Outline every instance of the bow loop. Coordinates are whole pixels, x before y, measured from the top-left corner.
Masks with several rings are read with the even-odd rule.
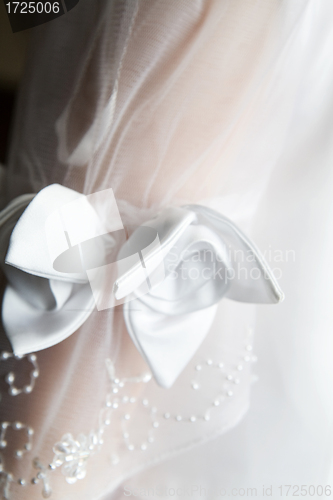
[[[142,294],[138,281],[135,280],[136,268],[130,268],[116,281],[117,291],[120,297],[126,291],[132,294],[124,312],[127,328],[135,344],[149,365],[158,383],[164,387],[170,387],[184,368],[207,335],[215,316],[217,303],[223,296],[237,301],[257,303],[274,303],[283,299],[283,295],[268,265],[256,247],[233,223],[216,212],[198,205],[192,205],[181,208],[168,208],[144,225],[156,229],[160,243],[144,255],[145,268],[153,273],[148,275],[148,292]],[[121,250],[119,255],[121,259],[133,246],[133,242],[139,238],[140,228],[129,239]],[[161,280],[150,280],[151,276],[155,276],[159,268]]]

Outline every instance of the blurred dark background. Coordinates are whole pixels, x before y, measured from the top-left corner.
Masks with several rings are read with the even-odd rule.
[[[23,72],[26,53],[26,48],[28,43],[30,29],[13,34],[9,22],[5,8],[4,3],[0,0],[0,163],[5,164],[10,138],[10,132],[18,86]]]

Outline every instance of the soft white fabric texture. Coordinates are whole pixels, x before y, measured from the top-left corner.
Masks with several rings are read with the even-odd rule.
[[[250,411],[242,423],[230,431],[248,410],[251,374],[247,363],[233,397],[212,410],[210,422],[180,423],[173,419],[162,420],[154,442],[146,451],[128,452],[122,440],[123,430],[117,418],[107,430],[101,451],[89,458],[86,478],[68,486],[58,468],[51,479],[55,499],[88,499],[124,497],[116,489],[136,472],[147,469],[125,485],[151,488],[159,484],[174,486],[199,483],[204,487],[258,487],[259,499],[265,484],[328,484],[332,479],[332,306],[332,237],[329,228],[332,221],[332,82],[333,6],[331,0],[179,0],[82,2],[67,15],[33,30],[33,46],[18,107],[6,184],[8,201],[21,194],[35,192],[55,182],[86,194],[113,188],[125,227],[141,225],[165,207],[196,203],[211,207],[233,221],[259,245],[280,278],[287,299],[280,307],[256,306],[225,300],[219,305],[213,325],[194,359],[169,391],[152,383],[135,385],[132,392],[148,401],[160,411],[188,417],[204,412],[219,390],[216,374],[205,361],[224,362],[228,373],[236,369],[246,344],[244,333],[249,325],[255,326],[259,381],[253,391]],[[79,331],[63,342],[39,354],[41,375],[32,394],[15,398],[2,394],[2,419],[26,421],[36,429],[33,453],[46,464],[53,458],[52,447],[68,431],[75,436],[94,428],[106,390],[105,357],[113,360],[120,377],[142,374],[146,369],[127,335],[121,314],[111,312],[92,314]],[[135,440],[145,414],[141,405],[133,403],[128,429]],[[8,455],[8,467],[17,475],[29,478],[33,473],[29,456],[18,463]],[[38,486],[12,485],[14,498],[36,498]],[[201,393],[191,389],[197,362],[206,368],[200,374]],[[148,467],[172,455],[172,459],[153,468]],[[200,442],[214,438],[214,443],[195,448]],[[191,447],[191,452],[175,457],[181,450]]]
[[[91,313],[94,306],[94,300],[85,275],[58,272],[54,269],[51,249],[60,255],[67,248],[64,232],[49,218],[64,205],[84,196],[61,186],[53,186],[42,191],[34,198],[21,216],[11,235],[8,252],[5,259],[5,273],[9,282],[4,294],[2,308],[2,318],[5,329],[9,337],[15,354],[22,355],[47,348],[63,340],[79,328]],[[51,222],[52,228],[47,227],[47,221]]]
[[[22,201],[25,207],[27,197],[21,196],[0,213],[0,224],[7,235],[6,223],[12,227],[13,216],[17,211],[19,218],[10,236],[4,267],[8,283],[4,293],[2,308],[2,321],[15,355],[21,356],[54,346],[74,333],[89,317],[96,306],[99,311],[124,303],[124,316],[127,329],[137,348],[147,362],[158,384],[165,388],[171,387],[197,350],[211,328],[216,312],[216,305],[224,297],[247,303],[275,303],[283,299],[283,295],[269,267],[258,250],[233,223],[216,212],[197,205],[163,210],[158,216],[139,227],[118,251],[115,241],[112,247],[97,243],[109,228],[124,229],[117,210],[107,199],[114,196],[112,190],[103,191],[87,197],[68,188],[55,184],[43,189],[37,194],[21,214]],[[99,194],[112,210],[104,209],[103,220],[109,220],[108,228],[100,219],[89,199],[99,200]],[[244,256],[248,259],[245,279],[239,272],[239,264]],[[117,259],[115,263],[107,264],[109,258]],[[155,240],[151,244],[151,232]],[[146,234],[150,228],[150,239]]]
[[[198,205],[192,205],[187,207],[166,209],[135,231],[121,249],[118,256],[121,263],[124,256],[134,254],[138,240],[144,240],[140,232],[143,228],[155,229],[159,238],[159,246],[153,246],[142,253],[149,279],[150,289],[145,289],[146,281],[145,276],[140,277],[138,264],[125,271],[116,281],[116,294],[121,298],[126,290],[130,302],[124,305],[125,322],[130,336],[148,364],[158,384],[169,389],[203,341],[211,327],[216,313],[216,305],[223,297],[246,303],[275,303],[283,300],[283,294],[267,263],[253,243],[247,239],[234,224],[214,211]],[[246,255],[247,266],[245,275],[239,272],[239,265]],[[162,276],[159,276],[162,264]]]

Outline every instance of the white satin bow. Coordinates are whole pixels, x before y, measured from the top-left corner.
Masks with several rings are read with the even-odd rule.
[[[156,380],[162,387],[170,387],[190,360],[206,336],[214,319],[218,302],[223,297],[243,302],[258,303],[276,303],[283,300],[283,295],[269,267],[254,244],[230,221],[214,211],[199,205],[191,205],[180,208],[170,208],[163,210],[159,216],[143,225],[155,229],[159,236],[160,247],[147,252],[144,257],[145,264],[150,276],[154,278],[154,273],[163,258],[165,278],[157,281],[156,286],[151,286],[149,292],[141,294],[139,283],[135,277],[136,267],[131,269],[117,280],[117,299],[132,292],[131,300],[124,308],[124,315],[127,327],[133,341],[149,365]],[[140,228],[129,239],[120,251],[119,258],[134,253],[137,243],[135,237]],[[133,289],[129,286],[133,282]]]
[[[105,243],[114,244],[113,233],[123,228],[111,189],[88,197],[56,184],[41,190],[31,201],[32,195],[26,195],[15,200],[0,214],[0,246],[6,247],[5,240],[19,216],[11,235],[4,268],[8,281],[3,300],[2,311],[3,324],[15,354],[21,355],[47,348],[59,343],[77,330],[97,306],[98,311],[122,302],[127,329],[136,346],[149,365],[156,380],[162,387],[170,387],[187,364],[207,334],[214,319],[218,301],[223,297],[244,302],[271,303],[282,301],[283,295],[269,267],[257,249],[239,230],[234,224],[213,210],[197,205],[165,209],[154,219],[137,228],[121,248],[115,263],[106,259]],[[108,215],[107,221],[102,216],[95,202],[103,197],[100,206]],[[111,233],[111,238],[102,240],[105,233]]]

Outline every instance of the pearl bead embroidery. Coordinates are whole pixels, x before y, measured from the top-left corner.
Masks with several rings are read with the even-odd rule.
[[[42,464],[38,458],[35,458],[33,461],[34,468],[38,470],[36,477],[32,478],[31,483],[34,484],[38,484],[41,480],[42,484],[42,495],[44,498],[48,498],[52,495],[52,490],[50,484],[49,478],[46,467]]]
[[[11,396],[17,396],[22,393],[28,394],[32,392],[35,386],[36,379],[39,377],[39,367],[37,362],[37,358],[36,354],[30,354],[23,356],[17,356],[12,353],[4,351],[0,355],[0,360],[5,361],[11,358],[17,359],[18,360],[26,358],[32,365],[33,369],[30,373],[30,383],[20,388],[15,385],[15,374],[12,370],[6,375],[5,380],[9,387],[8,391]]]
[[[27,437],[27,440],[22,449],[15,450],[15,458],[22,459],[23,455],[32,449],[32,443],[33,429],[30,427],[20,422],[15,422],[11,423],[5,421],[0,424],[0,448],[5,449],[8,443],[7,444],[6,436],[9,429],[16,431],[24,431]]]
[[[106,369],[108,374],[110,386],[105,398],[104,406],[100,410],[98,428],[86,435],[81,433],[76,439],[70,432],[66,434],[53,447],[54,456],[47,468],[38,459],[34,459],[33,463],[38,472],[29,482],[35,484],[42,483],[42,496],[47,499],[52,493],[49,474],[59,468],[68,483],[72,484],[86,476],[88,462],[90,457],[99,451],[104,442],[103,436],[107,428],[111,424],[113,416],[116,412],[120,421],[124,446],[130,453],[145,452],[155,441],[155,434],[160,427],[161,420],[173,422],[183,425],[188,424],[192,425],[201,422],[208,422],[211,418],[211,412],[234,397],[235,392],[240,382],[239,376],[244,368],[244,363],[255,362],[257,358],[252,355],[252,346],[250,342],[253,330],[249,330],[243,352],[239,355],[238,362],[232,367],[226,367],[224,361],[208,358],[193,366],[195,376],[190,382],[190,388],[200,395],[203,384],[200,378],[208,370],[213,370],[221,380],[222,384],[221,388],[212,400],[210,405],[202,413],[185,415],[177,413],[173,414],[167,411],[161,412],[146,398],[139,400],[127,392],[128,384],[149,383],[152,378],[151,373],[144,373],[134,377],[120,378],[116,376],[114,365],[110,359],[106,359]],[[0,449],[8,448],[7,437],[9,431],[23,431],[27,437],[26,443],[22,449],[15,450],[16,459],[22,459],[26,453],[32,450],[34,430],[23,422],[15,422],[1,422],[0,427]],[[147,414],[148,422],[146,437],[141,442],[137,442],[131,437],[130,428],[132,413],[132,405],[140,404]],[[26,357],[33,367],[30,384],[21,388],[15,387],[15,373],[9,372],[6,376],[6,381],[9,386],[9,394],[16,396],[24,392],[28,393],[32,391],[39,372],[36,354],[31,354]],[[15,479],[12,474],[6,471],[3,458],[0,453],[0,492],[5,500],[10,499],[10,485],[15,482],[23,487],[27,485],[28,481],[24,478]],[[109,462],[115,467],[119,462],[121,458],[113,452]],[[0,355],[1,360],[5,361],[15,355],[3,351]]]

